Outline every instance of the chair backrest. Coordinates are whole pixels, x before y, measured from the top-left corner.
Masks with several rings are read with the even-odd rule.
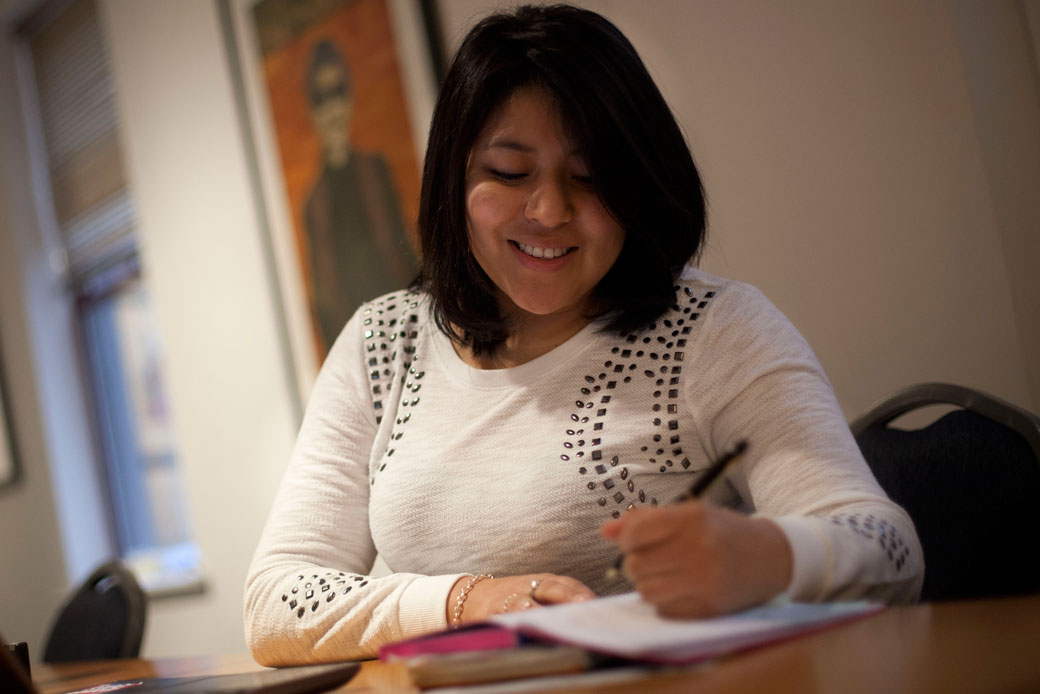
[[[140,652],[146,616],[146,598],[135,578],[119,561],[113,560],[99,567],[68,600],[59,611],[46,642],[43,658],[44,662],[59,662],[137,657]]]
[[[988,597],[1040,591],[1040,434],[1040,418],[1026,410],[979,391],[947,384],[927,383],[904,388],[883,399],[851,424],[852,431],[871,469],[888,495],[908,512],[915,524],[924,552],[925,576],[921,599],[927,601]],[[935,404],[950,404],[964,408],[950,412],[922,429],[906,431],[888,427],[889,422],[914,409]]]

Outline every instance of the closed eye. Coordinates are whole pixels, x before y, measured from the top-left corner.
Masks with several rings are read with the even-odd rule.
[[[526,175],[525,173],[509,172],[489,168],[488,170],[491,175],[495,178],[505,182],[517,182],[523,179]]]

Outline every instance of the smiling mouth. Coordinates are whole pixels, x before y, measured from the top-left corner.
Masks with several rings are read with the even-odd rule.
[[[533,246],[515,241],[510,241],[510,243],[527,255],[534,258],[551,260],[569,254],[578,247],[562,247],[554,248]]]

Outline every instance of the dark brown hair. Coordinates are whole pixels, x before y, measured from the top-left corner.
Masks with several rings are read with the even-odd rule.
[[[674,302],[674,282],[685,264],[695,260],[704,244],[706,208],[701,180],[680,127],[631,43],[612,23],[594,12],[566,5],[525,6],[483,19],[466,36],[449,68],[434,111],[424,167],[418,229],[422,259],[416,287],[431,295],[438,327],[477,354],[492,354],[510,332],[495,300],[496,289],[469,250],[464,189],[468,153],[493,112],[517,88],[535,84],[554,98],[566,128],[584,153],[597,193],[627,234],[619,258],[593,291],[607,330],[626,332],[635,330],[658,317]]]

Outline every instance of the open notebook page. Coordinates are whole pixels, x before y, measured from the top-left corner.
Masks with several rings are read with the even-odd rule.
[[[497,615],[489,621],[549,640],[581,646],[594,651],[635,659],[665,662],[689,662],[757,645],[881,610],[881,606],[874,603],[856,602],[811,604],[776,601],[732,615],[704,620],[673,620],[659,617],[652,606],[642,601],[636,592],[588,601]]]

